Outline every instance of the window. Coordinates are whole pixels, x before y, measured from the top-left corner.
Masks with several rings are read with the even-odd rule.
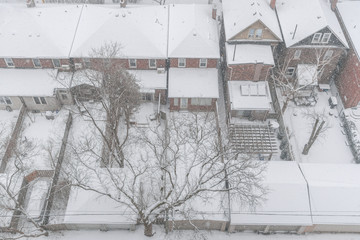
[[[212,100],[211,98],[192,98],[191,101],[191,105],[202,106],[211,106]]]
[[[260,29],[257,29],[255,33],[255,38],[262,38],[262,31],[264,30]]]
[[[286,71],[285,75],[290,77],[293,76],[294,72],[295,72],[295,68],[293,67],[288,67],[286,70]]]
[[[83,61],[85,68],[90,68],[91,67],[91,63],[90,58],[83,58]]]
[[[142,100],[145,101],[152,101],[153,99],[153,94],[151,93],[142,93]]]
[[[294,59],[300,59],[301,54],[301,50],[296,50],[294,54]]]
[[[312,40],[312,43],[320,43],[321,38],[322,34],[323,33],[315,33]]]
[[[10,58],[6,58],[4,59],[5,61],[7,66],[10,67],[14,67],[15,66],[12,59]]]
[[[46,105],[47,103],[44,97],[33,97],[35,103],[37,104],[41,104]]]
[[[333,54],[333,50],[329,50],[325,52],[327,53],[324,54],[323,60],[327,60],[331,58]]]
[[[331,35],[331,33],[324,33],[324,34],[321,41],[323,43],[328,43],[330,39]]]
[[[129,64],[130,68],[136,68],[137,66],[137,64],[136,59],[129,59]]]
[[[12,102],[10,98],[8,97],[0,97],[0,104],[8,104],[8,105],[12,104]]]
[[[174,98],[174,106],[179,106],[179,99],[178,98]]]
[[[178,61],[178,67],[186,67],[186,59],[182,58],[179,58]]]
[[[157,59],[150,59],[149,62],[149,68],[156,68],[157,67],[156,60]]]
[[[41,68],[41,66],[42,68],[41,63],[39,59],[32,59],[33,63],[35,68]]]
[[[200,59],[199,67],[207,67],[207,59]]]
[[[58,59],[52,59],[53,65],[55,68],[60,68],[61,66],[60,60]]]
[[[248,34],[248,38],[253,38],[255,33],[255,29],[250,29]]]

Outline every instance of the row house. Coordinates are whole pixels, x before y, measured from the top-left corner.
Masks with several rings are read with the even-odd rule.
[[[349,51],[343,65],[342,71],[340,73],[337,83],[341,98],[345,108],[355,107],[359,105],[360,101],[360,17],[359,19],[360,1],[345,1],[337,4],[337,9],[336,6],[336,0],[334,4],[339,18],[342,25],[348,41],[349,45]]]
[[[319,84],[326,87],[334,78],[339,62],[346,53],[348,46],[345,36],[337,19],[336,15],[332,10],[329,1],[325,0],[277,0],[275,4],[278,18],[283,36],[284,42],[277,52],[280,66],[286,76],[293,79],[294,84],[303,85],[305,90],[307,87],[313,88]],[[303,79],[303,76],[312,76],[311,79]]]
[[[281,33],[274,7],[275,1],[269,2],[265,0],[245,0],[241,1],[233,0],[223,0],[223,21],[222,36],[225,77],[227,84],[228,111],[232,117],[247,117],[264,120],[272,108],[271,102],[272,102],[267,81],[270,75],[270,71],[275,65],[273,54],[282,39]]]
[[[168,96],[170,103],[170,110],[174,111],[181,110],[211,110],[215,108],[216,101],[219,97],[218,78],[218,72],[217,67],[220,56],[218,30],[218,24],[216,18],[216,9],[212,9],[212,5],[169,5],[169,31],[168,54],[170,65],[168,83]]]

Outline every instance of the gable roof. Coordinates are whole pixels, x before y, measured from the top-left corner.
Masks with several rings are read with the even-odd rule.
[[[121,8],[113,6],[85,5],[83,9],[81,18],[78,27],[71,52],[71,57],[87,57],[93,48],[98,48],[107,42],[116,42],[121,45],[120,54],[120,58],[166,58],[167,54],[168,6],[150,6],[134,7]]]
[[[346,2],[338,3],[337,7],[344,24],[349,36],[351,43],[352,41],[353,47],[354,49],[357,54],[357,55],[360,60],[360,19],[359,15],[360,5],[360,1],[348,1]]]
[[[0,55],[3,57],[23,57],[34,58],[38,57],[59,58],[67,58],[70,52],[71,46],[76,30],[76,26],[80,16],[82,6],[74,5],[55,5],[39,6],[35,8],[27,8],[25,4],[0,4],[0,42],[1,50]]]
[[[276,3],[276,8],[282,32],[286,46],[290,47],[302,40],[323,29],[328,27],[332,32],[342,43],[346,47],[348,47],[344,34],[335,14],[331,9],[329,2],[326,0],[278,0]],[[295,37],[294,35],[295,27],[296,28]]]
[[[172,57],[205,58],[219,58],[220,56],[218,31],[217,28],[217,21],[211,18],[212,9],[212,5],[196,5],[198,4],[185,5],[181,4],[177,5],[171,4],[173,5],[169,5],[170,10],[169,23],[169,32],[168,55],[171,59]]]
[[[224,23],[226,39],[227,41],[257,21],[261,21],[278,39],[282,39],[280,29],[275,11],[270,7],[268,0],[223,0],[223,11]]]

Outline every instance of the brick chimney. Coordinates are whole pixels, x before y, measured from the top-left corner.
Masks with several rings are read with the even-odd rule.
[[[338,0],[331,0],[331,8],[334,12],[336,9],[336,8]]]
[[[271,8],[274,9],[275,9],[276,4],[276,0],[271,0],[270,5]]]
[[[121,8],[125,8],[127,4],[127,0],[120,0],[120,6]]]
[[[212,17],[215,21],[216,20],[217,14],[217,8],[216,4],[213,4],[212,11]]]
[[[35,6],[35,1],[33,0],[26,0],[26,4],[28,8],[36,7]]]

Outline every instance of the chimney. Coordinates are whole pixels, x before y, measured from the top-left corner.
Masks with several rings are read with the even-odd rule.
[[[270,5],[270,7],[274,10],[276,6],[276,0],[271,0]]]
[[[336,9],[336,8],[338,0],[331,0],[331,8],[334,12]]]
[[[215,21],[216,20],[217,14],[217,8],[216,4],[213,4],[212,11],[212,17]]]
[[[36,7],[35,6],[35,1],[33,0],[26,0],[26,4],[28,8]]]
[[[120,0],[120,6],[121,8],[125,8],[127,4],[127,0]]]

